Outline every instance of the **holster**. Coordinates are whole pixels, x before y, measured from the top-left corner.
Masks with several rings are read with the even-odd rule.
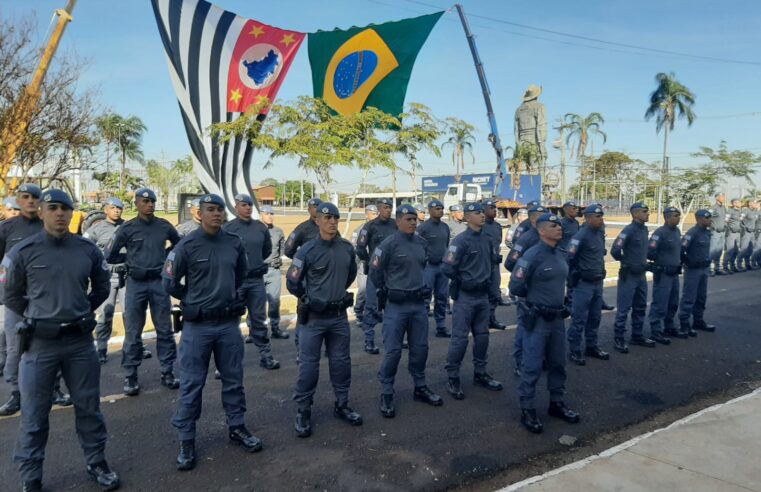
[[[126,284],[127,270],[125,265],[117,265],[114,270],[118,277],[118,283],[117,288],[124,288]]]
[[[309,320],[309,310],[310,312],[309,303],[309,299],[306,295],[299,298],[297,305],[297,325],[306,325]]]
[[[355,298],[353,293],[347,292],[346,291],[342,304],[342,309],[348,309],[348,308],[353,306],[354,304],[354,300]]]
[[[528,331],[532,331],[535,326],[537,318],[537,314],[534,309],[529,306],[525,301],[519,301],[517,306],[517,310],[523,325],[523,328]]]
[[[173,305],[171,308],[171,312],[173,329],[174,333],[178,333],[182,331],[184,326],[184,322],[182,310],[179,305]]]
[[[460,291],[460,283],[456,281],[452,281],[450,282],[449,291],[449,295],[454,301],[458,300]]]
[[[622,264],[621,265],[619,271],[619,279],[623,281],[626,281],[628,277],[629,273],[628,267],[626,265]]]
[[[386,305],[387,299],[387,290],[385,289],[377,289],[377,292],[376,290],[378,308],[380,311],[384,310]]]
[[[34,330],[34,326],[31,320],[25,319],[16,324],[15,328],[17,335],[17,351],[20,357],[25,352],[29,350]]]

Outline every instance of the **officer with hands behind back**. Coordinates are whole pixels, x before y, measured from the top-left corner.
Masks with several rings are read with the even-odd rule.
[[[669,345],[671,341],[665,334],[682,337],[674,327],[674,319],[679,305],[679,275],[682,269],[681,264],[681,234],[678,227],[681,217],[681,213],[676,207],[666,207],[663,212],[664,220],[664,225],[655,230],[650,238],[647,256],[650,263],[650,269],[653,273],[652,302],[650,308],[649,319],[651,331],[651,339],[664,345]]]
[[[702,209],[695,212],[696,224],[684,235],[681,246],[682,262],[684,269],[682,295],[679,308],[680,333],[695,337],[697,334],[696,330],[711,332],[715,331],[716,327],[704,321],[704,315],[707,299],[707,284],[711,260],[710,251],[712,236],[711,228],[712,212]],[[690,317],[692,317],[693,322],[690,326]]]

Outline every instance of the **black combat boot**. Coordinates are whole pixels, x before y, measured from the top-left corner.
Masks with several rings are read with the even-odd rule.
[[[610,356],[608,353],[599,348],[599,346],[589,346],[591,347],[586,347],[585,354],[590,357],[600,360],[609,360]]]
[[[271,338],[276,339],[289,339],[289,334],[283,330],[282,330],[277,326],[275,326],[271,328]]]
[[[160,382],[164,386],[170,389],[178,389],[180,384],[179,379],[174,376],[173,372],[169,371],[161,374]]]
[[[652,333],[650,338],[654,341],[661,344],[665,345],[669,345],[672,341],[661,333],[655,332],[653,333]]]
[[[452,397],[457,400],[461,400],[465,398],[464,392],[462,391],[460,377],[448,377],[447,391],[452,395]]]
[[[548,415],[561,419],[568,423],[577,423],[581,420],[579,414],[567,408],[563,402],[559,401],[560,402],[551,402],[548,409]]]
[[[505,330],[507,327],[507,325],[500,322],[496,319],[496,316],[492,316],[489,321],[488,327],[491,328],[498,330]]]
[[[380,410],[382,414],[385,418],[394,418],[395,414],[395,408],[393,394],[382,394],[380,400]]]
[[[619,352],[625,354],[629,353],[629,348],[625,341],[626,340],[622,337],[615,337],[614,340],[614,349]]]
[[[503,389],[503,385],[499,381],[495,380],[492,376],[487,373],[475,373],[473,382],[475,386],[480,386],[492,391],[499,391]]]
[[[229,439],[233,442],[243,447],[245,451],[253,453],[261,450],[263,446],[262,441],[258,438],[250,433],[244,425],[229,427]]]
[[[62,407],[72,406],[72,401],[70,395],[62,392],[59,386],[53,389],[52,397],[52,401],[53,405],[56,405]]]
[[[91,465],[87,465],[86,469],[88,474],[92,478],[99,484],[102,490],[110,491],[118,489],[120,485],[120,480],[118,474],[111,470],[109,466],[105,460]]]
[[[693,325],[692,324],[693,329],[698,330],[709,332],[713,332],[716,330],[716,326],[711,324],[707,324],[704,320],[694,320]]]
[[[106,363],[108,359],[107,350],[105,349],[99,349],[98,352],[99,363],[102,365]]]
[[[632,336],[630,340],[630,344],[635,345],[641,346],[649,348],[654,348],[656,345],[652,339],[648,338],[643,335],[637,336]]]
[[[581,351],[570,351],[569,354],[569,360],[575,364],[580,366],[584,366],[586,363],[586,361]]]
[[[379,350],[376,346],[374,341],[366,341],[364,346],[364,350],[366,353],[376,355],[374,354],[379,354]]]
[[[266,369],[271,370],[276,370],[280,368],[280,362],[276,360],[271,356],[269,356],[265,358],[260,360],[260,366]]]
[[[180,441],[180,450],[176,462],[176,466],[178,470],[183,471],[192,470],[195,466],[196,462],[195,443],[194,439]]]
[[[16,413],[20,410],[20,391],[13,391],[9,400],[4,404],[0,408],[0,416],[7,416],[12,415]]]
[[[535,409],[522,409],[521,416],[520,420],[522,425],[531,432],[537,434],[543,432],[543,425],[538,417]]]
[[[138,381],[138,376],[127,376],[124,381],[123,391],[126,396],[137,396],[140,391],[140,387]]]
[[[40,479],[33,479],[35,480],[25,481],[22,484],[22,492],[38,492],[43,490],[42,483]]]
[[[294,427],[296,431],[298,437],[305,438],[311,436],[312,431],[311,424],[311,407],[306,407],[308,408],[298,409],[295,421]]]
[[[363,420],[360,414],[349,407],[347,403],[341,404],[335,401],[334,408],[334,416],[354,426],[359,426],[363,424]]]
[[[691,325],[690,327],[689,319],[680,319],[680,326],[678,332],[677,337],[683,339],[687,339],[691,330]]]
[[[415,387],[413,395],[414,400],[423,402],[428,404],[432,406],[439,406],[443,405],[443,399],[437,394],[433,392],[426,386],[421,386],[419,387]]]

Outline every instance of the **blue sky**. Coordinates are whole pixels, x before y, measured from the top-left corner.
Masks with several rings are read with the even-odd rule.
[[[659,161],[663,137],[656,134],[654,123],[642,120],[656,72],[672,72],[697,95],[697,120],[690,129],[680,121],[671,139],[672,167],[686,167],[698,162],[688,155],[702,145],[716,147],[722,138],[732,147],[761,152],[761,101],[757,95],[761,65],[719,63],[629,50],[537,32],[481,18],[469,18],[487,74],[503,144],[512,144],[514,112],[526,87],[533,82],[545,88],[541,97],[552,120],[568,112],[583,114],[598,110],[606,119],[607,149],[625,151],[645,161]],[[466,13],[622,43],[719,58],[761,62],[761,2],[734,1],[730,9],[720,2],[705,0],[590,1],[586,2],[463,0]],[[177,158],[189,152],[149,0],[79,0],[62,45],[91,60],[82,82],[100,86],[103,103],[119,113],[139,115],[149,128],[144,140],[145,156],[152,158]],[[427,104],[437,117],[456,116],[477,126],[476,165],[466,171],[493,171],[495,157],[486,139],[489,132],[481,92],[465,38],[455,11],[444,15],[418,57],[406,99]],[[304,32],[395,20],[437,10],[410,0],[281,0],[274,2],[215,0],[220,7],[275,26]],[[4,0],[0,13],[11,18],[34,11],[37,15],[41,40],[53,10],[64,7],[66,0]],[[292,66],[279,94],[281,100],[312,93],[310,68],[305,44]],[[454,172],[448,154],[439,159],[424,155],[420,160],[426,175]],[[284,160],[253,178],[292,178],[297,173],[294,161]],[[360,176],[352,170],[339,170],[336,174],[340,191],[353,190]],[[380,170],[374,181],[381,184],[389,181]],[[558,163],[557,152],[550,152],[550,165]],[[442,0],[427,0],[432,4],[448,7]],[[602,142],[594,143],[597,153],[603,148]],[[410,183],[402,178],[402,188]]]

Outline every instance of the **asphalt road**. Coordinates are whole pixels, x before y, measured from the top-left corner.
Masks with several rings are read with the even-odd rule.
[[[545,418],[545,432],[538,436],[527,433],[518,423],[519,411],[510,356],[514,331],[492,332],[490,344],[490,372],[505,384],[505,390],[496,394],[471,385],[469,354],[462,370],[466,400],[456,401],[445,394],[444,361],[448,340],[430,337],[428,386],[444,395],[444,407],[430,407],[412,400],[412,387],[404,356],[397,380],[397,417],[384,420],[377,408],[380,387],[375,377],[381,358],[362,352],[360,330],[353,325],[353,367],[352,406],[365,417],[364,427],[350,427],[332,416],[333,399],[325,361],[313,411],[314,434],[310,439],[297,439],[292,428],[295,406],[290,399],[296,373],[294,341],[273,341],[274,353],[284,367],[271,373],[258,366],[258,356],[252,344],[246,346],[245,386],[249,410],[246,417],[248,427],[264,441],[264,451],[250,455],[227,442],[225,418],[220,403],[220,383],[209,375],[197,442],[199,461],[195,471],[179,473],[173,468],[179,442],[170,421],[177,393],[159,386],[157,358],[145,361],[141,369],[142,394],[134,398],[121,397],[122,374],[118,365],[119,353],[114,353],[102,373],[103,408],[110,435],[107,452],[111,466],[121,474],[124,490],[429,490],[453,488],[467,484],[472,487],[507,470],[527,469],[524,474],[543,472],[540,457],[552,453],[572,453],[557,441],[564,433],[578,438],[581,444],[639,423],[660,412],[692,403],[704,396],[761,377],[761,332],[758,319],[761,271],[710,279],[708,320],[720,326],[715,334],[700,333],[697,339],[674,340],[671,346],[652,349],[634,347],[628,356],[612,352],[611,361],[588,361],[587,367],[568,366],[567,403],[582,414],[582,422],[576,426]],[[75,435],[72,408],[52,411],[44,481],[49,490],[98,490],[86,477],[81,450]],[[0,419],[0,490],[17,490],[17,476],[11,457],[19,422],[18,416]],[[613,314],[604,314],[600,346],[611,350]],[[515,323],[514,307],[501,307],[497,313],[502,322]],[[538,386],[540,410],[548,401],[543,377]],[[606,288],[606,300],[615,301],[615,290]],[[4,401],[8,392],[5,386],[0,393]]]

